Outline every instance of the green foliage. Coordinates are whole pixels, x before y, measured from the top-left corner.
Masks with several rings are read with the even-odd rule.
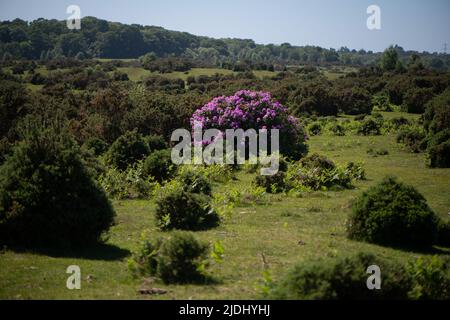
[[[143,170],[145,175],[150,176],[160,182],[164,181],[173,176],[175,172],[176,166],[171,159],[171,149],[165,149],[163,150],[158,150],[151,153],[145,160]]]
[[[148,145],[150,152],[152,152],[158,150],[163,150],[168,148],[168,147],[167,143],[162,135],[151,135],[144,137],[144,139]]]
[[[441,258],[434,256],[430,258],[419,258],[413,263],[409,263],[407,266],[407,270],[412,279],[413,286],[409,294],[409,299],[422,300],[450,300],[450,261],[449,257]]]
[[[337,167],[332,161],[325,157],[317,154],[312,155],[307,157],[298,162],[292,164],[287,171],[285,182],[288,189],[292,189],[296,191],[321,190],[326,190],[333,189],[338,190],[344,188],[352,188],[352,180],[359,174],[363,174],[363,168],[353,168],[352,166],[345,168]]]
[[[416,113],[420,114],[424,112],[426,103],[433,98],[433,92],[432,88],[413,88],[408,90],[404,97],[402,109],[409,113]]]
[[[396,138],[398,143],[403,143],[407,147],[410,152],[416,153],[423,152],[425,148],[425,134],[422,129],[415,127],[405,127],[399,131]]]
[[[279,193],[285,191],[286,188],[285,183],[285,176],[286,176],[285,172],[281,171],[280,171],[273,175],[259,175],[259,174],[255,177],[254,182],[256,186],[264,188],[268,193]]]
[[[380,129],[380,123],[371,118],[366,118],[361,124],[358,130],[358,134],[366,136],[375,135],[379,135],[381,134]]]
[[[449,220],[445,221],[441,219],[438,223],[438,237],[437,244],[441,246],[450,247],[450,224]]]
[[[142,136],[135,130],[133,131],[129,131],[117,139],[111,146],[106,155],[106,159],[107,163],[121,170],[125,170],[128,166],[133,164],[138,161],[143,159],[149,152],[148,146]]]
[[[94,154],[97,156],[99,156],[103,154],[107,151],[108,147],[108,144],[103,140],[101,138],[93,137],[85,142],[84,145],[87,149],[93,150]]]
[[[297,265],[280,281],[269,291],[269,298],[274,299],[297,300],[370,300],[393,299],[407,299],[410,286],[410,280],[402,266],[390,263],[371,254],[359,253],[351,256],[340,258],[336,260],[326,259]],[[367,268],[372,265],[376,265],[380,266],[382,279],[381,290],[369,290],[366,283],[369,276],[366,272]]]
[[[129,262],[129,268],[133,274],[137,274],[145,276],[158,276],[165,284],[180,283],[197,283],[205,279],[205,274],[201,271],[205,266],[207,261],[209,250],[208,244],[200,242],[190,233],[186,232],[177,231],[172,233],[166,239],[159,239],[152,241],[144,237],[139,249],[134,253],[132,258]]]
[[[176,181],[174,183],[166,185],[162,190],[156,202],[157,206],[155,216],[159,227],[163,230],[179,229],[184,230],[202,230],[217,226],[219,223],[219,217],[212,207],[210,197],[204,194],[190,192],[185,190],[185,186]]]
[[[399,61],[397,49],[391,46],[387,49],[384,52],[381,59],[380,66],[383,71],[395,71],[397,68]]]
[[[320,135],[322,132],[322,128],[320,123],[316,122],[314,122],[309,125],[307,129],[310,135],[317,136],[315,135]]]
[[[84,245],[100,240],[101,235],[112,225],[115,213],[106,196],[99,186],[94,181],[89,169],[85,167],[79,148],[69,134],[60,125],[55,124],[45,127],[36,122],[29,122],[23,133],[23,140],[14,148],[13,153],[6,161],[0,169],[0,241],[14,245],[37,246],[71,246]]]
[[[185,191],[195,193],[202,193],[211,197],[212,193],[212,187],[210,182],[203,172],[193,169],[179,168],[181,169],[179,173],[176,178],[182,184]]]
[[[108,196],[109,197],[117,200],[142,198],[145,199],[150,197],[157,188],[158,184],[153,178],[143,174],[143,161],[138,161],[137,163],[123,171],[119,170],[116,168],[108,168],[106,171],[99,175],[98,179],[99,183],[105,191]]]
[[[394,246],[419,247],[425,247],[430,246],[436,242],[437,234],[437,218],[433,211],[429,208],[424,197],[418,191],[412,187],[399,182],[395,178],[387,177],[381,182],[360,195],[353,204],[353,210],[348,222],[347,229],[349,238],[378,244]]]

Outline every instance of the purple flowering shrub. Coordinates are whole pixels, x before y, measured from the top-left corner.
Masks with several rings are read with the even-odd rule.
[[[280,153],[295,160],[299,159],[307,153],[307,147],[305,142],[307,138],[305,132],[298,119],[288,114],[288,109],[278,102],[274,100],[269,92],[259,92],[247,90],[242,90],[237,92],[232,96],[220,96],[215,98],[201,108],[195,111],[191,119],[191,124],[193,128],[195,123],[199,123],[204,130],[209,129],[217,129],[223,132],[227,129],[254,129],[257,131],[260,129],[267,129],[270,134],[270,129],[280,129]]]

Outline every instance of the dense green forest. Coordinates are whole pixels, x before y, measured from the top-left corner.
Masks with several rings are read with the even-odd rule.
[[[21,58],[46,60],[64,57],[75,57],[79,59],[90,58],[112,58],[116,59],[137,58],[147,54],[158,57],[168,57],[172,56],[181,57],[213,66],[219,66],[227,68],[233,68],[242,64],[250,64],[264,68],[282,67],[292,64],[337,65],[360,66],[376,64],[382,55],[371,51],[349,49],[345,47],[337,49],[330,49],[313,46],[296,46],[286,43],[279,45],[260,45],[249,39],[216,39],[198,36],[183,32],[170,31],[160,27],[135,25],[127,25],[103,20],[92,17],[84,17],[81,22],[82,26],[81,30],[69,30],[66,26],[66,21],[39,19],[29,22],[18,19],[0,22],[0,58],[4,60]],[[426,67],[442,70],[450,67],[450,55],[434,53],[407,51],[396,45],[396,50],[402,63],[406,64],[412,55],[419,55]]]

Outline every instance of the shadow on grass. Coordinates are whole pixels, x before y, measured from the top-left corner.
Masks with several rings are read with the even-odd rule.
[[[121,260],[131,254],[129,250],[118,247],[114,245],[102,243],[98,243],[82,248],[76,248],[42,247],[26,248],[22,247],[8,246],[8,249],[17,253],[27,253],[40,254],[56,258],[69,258],[93,260],[99,260],[110,261]]]

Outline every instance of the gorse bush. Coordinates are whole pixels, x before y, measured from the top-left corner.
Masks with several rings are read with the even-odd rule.
[[[348,222],[348,235],[351,239],[360,240],[385,245],[415,247],[424,247],[429,246],[435,243],[437,239],[437,218],[433,211],[429,208],[424,197],[418,191],[412,187],[399,182],[395,178],[389,177],[362,194],[353,204],[353,210]]]
[[[40,246],[72,246],[83,245],[100,240],[102,233],[108,230],[113,223],[115,213],[102,189],[97,185],[81,157],[79,148],[69,134],[56,122],[44,128],[38,121],[31,121],[23,134],[23,139],[14,149],[12,154],[0,169],[0,241],[11,245]]]
[[[313,136],[316,136],[321,134],[322,132],[322,127],[320,123],[316,122],[309,124],[307,128],[309,134]]]
[[[186,187],[177,181],[167,185],[162,189],[157,201],[156,218],[158,226],[162,230],[180,229],[183,230],[202,230],[217,226],[219,222],[219,217],[213,209],[211,205],[211,198],[203,193],[195,193],[191,191],[185,191]]]
[[[254,182],[256,186],[262,187],[269,193],[277,193],[282,192],[286,189],[285,180],[286,175],[284,171],[280,171],[273,175],[259,175],[259,174],[255,177]]]
[[[424,126],[427,136],[428,146],[427,144],[428,162],[429,167],[447,168],[450,167],[450,108],[448,107],[450,103],[450,89],[446,89],[442,94],[435,97],[427,104],[424,116]]]
[[[170,234],[170,236],[164,239],[159,239],[152,241],[145,238],[143,239],[140,247],[129,261],[129,268],[133,274],[137,274],[145,276],[154,276],[159,277],[165,284],[178,283],[197,283],[206,279],[202,269],[206,267],[209,251],[209,245],[198,241],[191,233],[185,232],[177,231]]]
[[[210,182],[208,178],[201,171],[190,168],[183,168],[179,173],[176,178],[182,184],[185,191],[195,193],[202,193],[211,196],[212,192],[212,187]]]
[[[99,138],[90,138],[92,139],[88,139],[84,144],[84,148],[85,147],[88,149],[93,150],[94,154],[97,156],[104,154],[107,150],[108,148],[108,144],[103,140]]]
[[[381,131],[380,130],[380,123],[371,118],[366,118],[368,119],[363,120],[358,130],[358,134],[366,136],[373,135],[380,135]]]
[[[274,285],[269,294],[269,299],[302,300],[368,300],[391,299],[407,299],[411,286],[410,279],[402,266],[390,263],[371,254],[359,253],[351,256],[340,258],[336,260],[327,259],[299,264],[292,269],[283,279]],[[382,272],[382,277],[381,290],[369,290],[367,287],[368,274],[366,272],[367,268],[372,265],[378,265]]]
[[[152,151],[167,149],[168,147],[167,143],[162,135],[150,135],[145,137],[144,136],[144,140],[147,144],[149,148],[150,152],[154,152]]]
[[[171,149],[165,149],[163,150],[158,150],[151,153],[145,160],[143,170],[145,175],[150,176],[160,182],[169,178],[172,177],[176,169],[176,165],[172,162],[171,157]]]
[[[144,158],[149,154],[149,150],[148,146],[142,136],[135,130],[127,132],[116,140],[111,146],[106,155],[106,159],[107,163],[111,165],[116,167],[121,170],[125,170],[127,167]]]
[[[412,127],[405,127],[399,131],[396,138],[398,143],[403,143],[407,147],[410,152],[416,153],[423,152],[426,147],[426,143],[424,140],[426,136],[424,132],[420,128]]]
[[[439,220],[438,227],[438,237],[437,244],[441,246],[450,247],[450,223],[449,221]]]
[[[256,186],[264,188],[268,193],[279,193],[285,191],[287,188],[285,180],[286,174],[285,173],[288,169],[289,162],[283,157],[279,157],[279,163],[278,172],[273,175],[261,175],[259,171],[253,182]]]

